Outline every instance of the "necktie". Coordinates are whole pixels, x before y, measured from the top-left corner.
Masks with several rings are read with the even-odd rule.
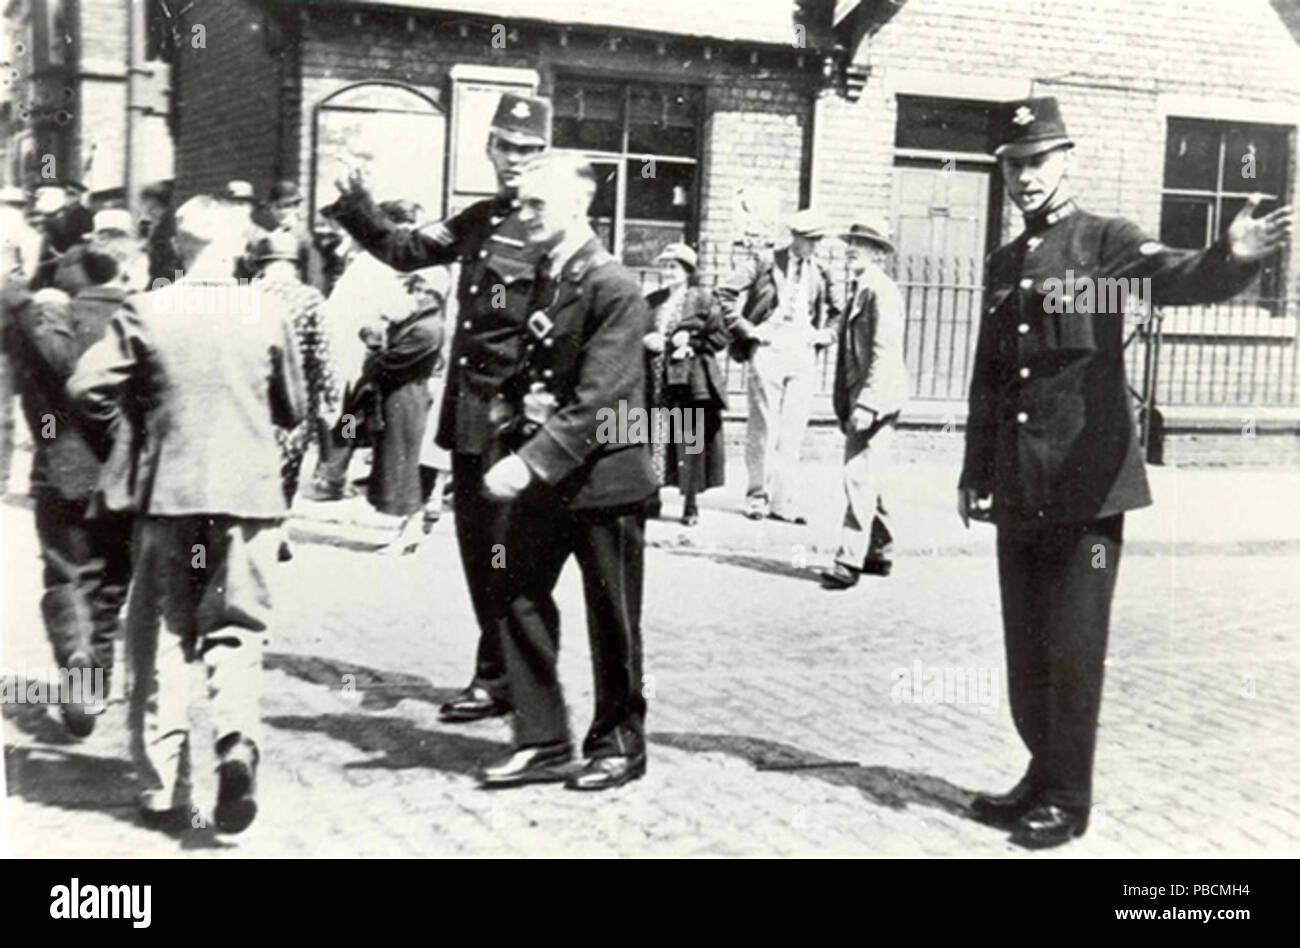
[[[805,262],[803,258],[796,258],[793,280],[793,285],[791,289],[791,304],[786,315],[787,322],[807,316],[807,307],[804,276],[804,266]]]

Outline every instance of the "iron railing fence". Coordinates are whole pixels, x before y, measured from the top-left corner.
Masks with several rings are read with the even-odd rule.
[[[1125,316],[1126,360],[1131,385],[1137,393],[1145,392],[1151,373],[1157,406],[1300,407],[1300,298],[1243,298],[1194,307],[1167,307],[1155,312],[1160,332],[1136,313]],[[905,356],[912,399],[926,401],[961,401],[967,396],[983,296],[982,261],[975,258],[948,259],[916,256],[894,260],[892,272],[902,294],[906,316]],[[751,252],[742,247],[724,247],[705,252],[700,261],[701,285],[712,288]],[[819,360],[819,394],[830,394],[835,352],[827,349]],[[744,392],[744,368],[723,357],[730,390]],[[829,261],[833,279],[842,293],[849,282],[847,268],[842,258]],[[662,282],[658,272],[649,268],[639,273],[647,294]]]

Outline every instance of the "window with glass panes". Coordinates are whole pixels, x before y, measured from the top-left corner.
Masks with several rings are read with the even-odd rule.
[[[1252,193],[1261,192],[1266,196],[1256,214],[1267,213],[1284,203],[1289,166],[1289,128],[1277,125],[1227,122],[1173,117],[1168,119],[1160,233],[1161,241],[1176,248],[1197,249],[1208,247],[1221,237]],[[1259,278],[1247,291],[1250,295],[1273,296],[1280,289],[1280,256],[1266,261]]]
[[[696,233],[700,122],[703,97],[700,89],[689,86],[558,78],[553,91],[554,116],[553,146],[583,153],[597,172],[598,189],[591,210],[593,228],[612,252],[630,266],[651,266],[664,245],[680,241],[692,242]]]

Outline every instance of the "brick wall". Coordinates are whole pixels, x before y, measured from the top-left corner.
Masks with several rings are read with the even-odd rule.
[[[251,181],[259,196],[264,196],[281,171],[282,87],[282,59],[288,55],[281,31],[252,4],[243,0],[203,0],[184,16],[183,44],[174,73],[174,94],[179,97],[176,154],[177,198],[181,200],[200,192],[220,192],[228,181],[235,178]],[[206,48],[191,47],[194,26],[204,27]]]
[[[450,100],[450,68],[459,63],[537,69],[543,93],[548,93],[557,74],[697,83],[706,88],[700,186],[700,245],[707,261],[735,237],[735,188],[760,184],[780,193],[784,210],[796,210],[808,168],[806,142],[812,111],[811,63],[802,72],[792,53],[781,52],[752,64],[747,53],[715,46],[706,60],[698,43],[683,47],[669,42],[662,51],[650,40],[627,39],[615,54],[589,37],[574,34],[561,46],[558,28],[505,24],[513,30],[506,49],[494,49],[482,31],[461,37],[457,24],[446,25],[427,18],[371,12],[359,18],[326,16],[315,11],[301,23],[301,58],[300,119],[287,134],[286,149],[297,162],[287,173],[297,175],[305,192],[310,189],[313,108],[332,93],[354,82],[382,78],[407,83],[443,103]]]
[[[1077,147],[1073,162],[1073,184],[1082,203],[1101,213],[1122,213],[1158,233],[1167,114],[1185,114],[1169,97],[1197,97],[1195,117],[1262,121],[1273,114],[1292,127],[1300,116],[1300,50],[1267,0],[1069,0],[1008,2],[989,0],[912,0],[854,56],[873,70],[860,102],[824,101],[818,106],[818,143],[813,174],[815,200],[845,220],[862,211],[893,217],[893,145],[897,94],[907,93],[1001,100],[1027,94],[1057,96]],[[1300,293],[1300,247],[1295,247],[1289,272],[1292,293]],[[1292,196],[1300,185],[1292,144]],[[1005,238],[1018,223],[1007,206]],[[1223,100],[1246,100],[1248,108]]]

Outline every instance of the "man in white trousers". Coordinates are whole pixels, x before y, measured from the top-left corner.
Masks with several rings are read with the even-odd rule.
[[[883,226],[874,222],[853,224],[842,236],[847,243],[850,280],[845,316],[839,328],[833,396],[834,411],[846,436],[843,478],[847,504],[834,563],[820,575],[826,589],[846,589],[856,584],[862,572],[885,576],[893,568],[887,552],[892,539],[882,486],[886,482],[894,428],[906,398],[907,381],[903,348],[905,310],[899,288],[881,267],[894,248]]]
[[[801,524],[806,522],[795,495],[800,448],[811,410],[819,352],[834,341],[841,305],[826,268],[814,256],[826,228],[814,211],[805,208],[790,219],[791,244],[769,256],[754,256],[716,288],[733,342],[730,355],[738,361],[747,362],[748,421],[746,459],[749,477],[745,514],[751,519],[771,518]]]

